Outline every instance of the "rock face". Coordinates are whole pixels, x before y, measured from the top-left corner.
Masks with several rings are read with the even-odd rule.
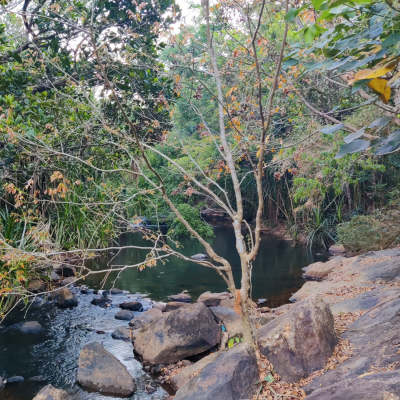
[[[77,381],[81,386],[106,394],[129,396],[133,394],[137,390],[135,381],[126,368],[118,359],[106,350],[98,343],[93,342],[85,345],[80,354],[79,359],[79,365],[77,375]]]
[[[243,327],[241,317],[233,310],[229,308],[219,306],[217,307],[210,307],[211,312],[214,314],[216,321],[221,323],[225,327],[229,337],[230,338],[243,334]]]
[[[61,400],[72,399],[72,397],[68,395],[68,393],[63,390],[57,389],[55,388],[50,384],[41,389],[37,395],[35,396],[33,400]]]
[[[309,396],[307,396],[307,400],[343,400],[347,399],[356,400],[397,400],[400,393],[400,373],[399,369],[394,371],[387,371],[365,376],[348,381],[349,380],[344,381],[316,390]]]
[[[271,362],[284,381],[289,382],[296,382],[316,370],[323,368],[327,360],[331,355],[338,341],[337,337],[334,331],[334,321],[330,308],[319,295],[314,295],[297,304],[284,314],[260,328],[257,334],[260,350]]]
[[[58,306],[62,308],[70,308],[75,307],[78,305],[78,301],[76,297],[71,291],[69,288],[63,288],[56,292],[56,298]]]
[[[180,302],[191,303],[192,299],[192,297],[188,294],[184,293],[180,293],[180,294],[169,296],[169,299],[174,302]]]
[[[129,327],[130,325],[135,331],[135,329],[139,329],[143,326],[147,324],[149,324],[153,322],[157,319],[160,318],[155,316],[146,314],[143,314],[133,318],[129,323]]]
[[[105,307],[113,301],[105,297],[102,298],[93,298],[93,300],[91,302],[92,305],[98,306],[103,308]]]
[[[201,303],[198,303],[176,310],[164,315],[155,322],[145,325],[141,329],[135,341],[135,350],[143,359],[151,364],[168,364],[176,362],[190,356],[201,353],[213,347],[219,343],[221,339],[221,330],[210,310]]]
[[[222,301],[226,300],[230,300],[232,297],[228,292],[216,293],[212,293],[209,291],[207,291],[200,296],[197,301],[200,302],[204,303],[206,306],[211,307],[215,307],[220,306]]]
[[[22,333],[27,334],[36,334],[40,333],[45,332],[45,329],[39,323],[34,321],[29,321],[31,322],[26,322],[21,325],[20,330]]]
[[[353,379],[360,382],[359,376],[370,372],[372,366],[379,368],[384,368],[391,364],[395,364],[400,365],[400,355],[399,351],[400,335],[400,296],[398,290],[396,296],[388,298],[372,308],[354,322],[348,326],[346,331],[340,336],[350,341],[354,347],[352,356],[333,370],[328,371],[326,374],[318,377],[303,389],[308,393],[312,392],[323,387],[327,387],[333,384],[346,382]],[[355,399],[358,397],[349,397]]]
[[[189,306],[189,304],[187,303],[182,302],[178,301],[173,301],[175,302],[170,302],[166,304],[165,311],[165,312],[169,312],[180,308]]]
[[[113,339],[126,341],[129,342],[131,341],[130,330],[129,328],[122,326],[120,326],[116,328],[115,329],[111,336],[112,336]]]
[[[128,310],[121,310],[115,315],[115,319],[121,320],[130,321],[133,317],[134,316],[132,312]]]
[[[143,307],[142,303],[135,301],[131,302],[125,302],[120,304],[119,306],[121,309],[133,311],[141,311]]]
[[[173,400],[203,400],[207,399],[218,400],[237,400],[252,399],[257,389],[256,381],[258,376],[258,369],[256,359],[251,347],[247,344],[241,344],[226,352],[223,352],[215,361],[210,363],[203,368],[201,372],[180,389],[177,392]]]

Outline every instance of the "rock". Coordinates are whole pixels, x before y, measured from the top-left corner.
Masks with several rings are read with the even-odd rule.
[[[170,364],[193,355],[199,354],[213,347],[219,343],[221,339],[221,330],[210,310],[201,303],[196,303],[176,310],[162,316],[154,322],[144,325],[141,329],[135,342],[135,350],[143,359],[151,364]]]
[[[377,369],[384,368],[391,364],[396,365],[400,365],[400,355],[399,351],[400,335],[400,295],[397,288],[397,294],[382,301],[348,326],[346,331],[340,337],[352,342],[353,350],[352,356],[333,370],[330,370],[323,375],[318,377],[308,385],[303,388],[308,394],[316,390],[331,385],[342,382],[346,382],[359,376],[370,372],[372,366]]]
[[[131,331],[128,327],[120,326],[116,328],[115,329],[111,336],[112,336],[113,339],[126,341],[129,342],[131,341],[131,337],[130,335]]]
[[[64,400],[68,398],[73,398],[68,395],[68,393],[63,390],[54,388],[51,384],[49,384],[41,389],[37,395],[35,396],[33,400]]]
[[[206,260],[208,257],[208,255],[199,253],[200,254],[198,254],[191,256],[192,259],[197,260]]]
[[[45,291],[46,289],[46,285],[44,281],[40,280],[33,280],[35,281],[31,281],[28,286],[28,291],[34,293],[41,293]]]
[[[73,294],[69,288],[63,288],[56,292],[56,298],[58,306],[62,308],[70,308],[75,307],[78,305],[78,301],[75,295],[73,295]]]
[[[131,342],[133,343],[135,342],[140,331],[140,329],[135,329],[130,332],[131,336]]]
[[[216,307],[221,305],[221,301],[233,299],[233,295],[232,297],[228,292],[216,293],[212,293],[209,291],[207,291],[200,296],[197,301],[200,302],[204,303],[206,306],[211,307]]]
[[[142,303],[135,301],[131,302],[126,302],[119,304],[119,307],[122,309],[133,311],[140,311],[144,308],[143,307]]]
[[[114,295],[119,295],[124,294],[124,291],[120,289],[115,288],[111,288],[113,289],[103,291],[103,295],[106,296],[111,295],[109,294]]]
[[[61,286],[69,286],[76,282],[77,281],[76,277],[67,277],[69,278],[62,279],[60,283]]]
[[[332,272],[336,268],[341,266],[346,259],[346,258],[337,256],[327,262],[320,262],[314,263],[302,269],[306,272],[302,275],[306,279],[317,280],[321,280],[328,276],[328,274]]]
[[[13,383],[20,382],[24,381],[24,378],[21,376],[14,376],[12,377],[11,377],[7,379],[7,383]]]
[[[217,359],[204,367],[198,375],[193,378],[185,385],[178,390],[173,400],[203,400],[207,399],[218,400],[235,400],[252,399],[256,393],[258,386],[255,384],[258,379],[258,367],[254,352],[249,344],[240,344],[232,349],[222,352]]]
[[[325,302],[320,295],[314,295],[295,305],[286,312],[259,329],[257,334],[260,352],[267,357],[283,380],[290,383],[295,382],[315,371],[324,367],[327,360],[331,355],[338,341],[334,328],[334,320],[329,306]]]
[[[29,378],[28,381],[37,382],[42,382],[47,380],[48,379],[44,376],[40,375],[36,376],[34,376]]]
[[[250,316],[250,318],[253,323],[253,324],[260,325],[264,325],[268,323],[276,318],[276,316],[272,314],[264,314],[260,316]]]
[[[229,338],[236,337],[234,336],[242,335],[243,331],[243,327],[241,318],[233,309],[217,306],[219,307],[209,307],[214,316],[216,321],[224,326],[228,334]]]
[[[53,270],[51,271],[51,275],[50,277],[53,282],[56,282],[60,280],[61,279],[59,274],[55,271]]]
[[[162,311],[159,311],[161,310],[154,308],[152,308],[147,310],[141,315],[149,315],[155,317],[161,317],[162,315]]]
[[[121,310],[115,315],[115,319],[121,320],[130,321],[133,317],[134,316],[132,312],[128,310]]]
[[[153,309],[157,309],[161,311],[162,312],[164,312],[166,308],[166,304],[164,303],[153,303]]]
[[[126,368],[117,358],[102,347],[99,343],[94,342],[85,345],[82,350],[79,357],[79,365],[77,375],[77,381],[82,386],[104,394],[130,396],[137,390],[135,381]]]
[[[180,302],[191,303],[192,299],[192,297],[188,294],[184,293],[180,293],[180,294],[169,296],[169,299],[173,302]]]
[[[81,287],[81,291],[80,289],[81,294],[86,294],[84,295],[91,294],[93,293],[93,290],[86,287]]]
[[[400,393],[400,370],[390,371],[381,372],[364,376],[360,376],[352,380],[341,381],[329,386],[315,390],[311,395],[307,396],[307,400],[344,400],[348,399],[357,400],[397,400]]]
[[[102,297],[104,298],[93,298],[93,300],[91,302],[92,305],[98,306],[103,308],[105,307],[112,302],[112,300]]]
[[[0,375],[0,392],[2,390],[5,384],[3,379]]]
[[[232,219],[229,215],[228,213],[221,209],[211,208],[207,208],[209,209],[202,210],[201,213],[202,218],[208,223],[212,225],[217,226],[232,227],[232,223],[233,223]]]
[[[268,307],[262,307],[261,309],[260,307],[260,312],[263,313],[267,313],[271,311],[272,310]]]
[[[36,334],[40,333],[45,332],[45,330],[40,323],[33,321],[23,323],[20,327],[20,331],[24,334]]]
[[[73,277],[75,277],[76,273],[76,271],[75,267],[64,264],[57,269],[57,273],[64,278]]]
[[[178,390],[185,385],[195,376],[209,364],[214,361],[220,356],[220,352],[216,352],[210,354],[193,364],[186,368],[185,368],[171,378],[171,384],[174,390]],[[185,359],[181,362],[186,361]]]
[[[169,312],[180,308],[189,306],[189,304],[187,303],[185,303],[178,301],[174,302],[170,302],[166,304],[165,312]]]
[[[145,386],[145,388],[148,394],[151,394],[156,392],[157,390],[157,388],[154,383],[150,383]]]
[[[143,326],[147,324],[149,324],[153,322],[157,319],[160,318],[153,315],[144,314],[144,313],[140,315],[135,317],[129,322],[129,326],[131,326],[135,331],[135,329],[139,329]]]
[[[346,251],[343,245],[341,244],[337,244],[339,245],[333,245],[330,247],[329,248],[329,252],[330,254],[335,256],[337,255],[341,255],[346,254]]]
[[[260,305],[268,302],[268,300],[264,298],[260,299],[258,299],[257,304],[258,305]]]

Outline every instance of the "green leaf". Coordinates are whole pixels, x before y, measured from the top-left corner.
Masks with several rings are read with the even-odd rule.
[[[350,134],[344,138],[345,143],[349,143],[356,139],[360,138],[365,133],[365,129],[364,128]]]
[[[338,131],[344,127],[344,124],[342,123],[334,125],[328,126],[327,126],[321,129],[321,133],[328,134],[332,134]]]
[[[304,32],[304,37],[307,44],[312,44],[312,43],[314,39],[314,37],[310,28],[309,26]]]
[[[383,155],[392,152],[397,149],[400,145],[400,130],[396,130],[389,135],[387,139],[382,142],[383,146],[379,148],[375,151],[375,155]]]
[[[346,144],[345,144],[341,146],[339,151],[334,158],[335,159],[339,159],[345,156],[346,155],[366,150],[370,147],[370,143],[369,141],[359,140],[355,140],[350,143]]]
[[[272,375],[270,374],[264,378],[264,380],[270,383],[274,382],[274,379]]]
[[[321,9],[321,7],[325,0],[311,0],[312,2],[312,4],[315,10],[317,11]]]
[[[237,337],[233,338],[235,339],[236,343],[240,343],[240,339]]]
[[[394,33],[387,37],[382,43],[382,47],[388,47],[396,45],[400,40],[400,33]]]
[[[369,128],[381,127],[385,127],[392,119],[392,118],[388,116],[384,116],[384,117],[379,118],[373,121],[368,127]]]
[[[282,66],[283,69],[287,69],[289,67],[299,64],[300,62],[299,60],[292,58],[287,59],[289,60],[284,61],[283,65]]]
[[[229,339],[228,344],[228,348],[233,348],[234,344],[235,343],[234,338],[230,338],[232,339]]]
[[[353,94],[355,93],[362,88],[368,84],[372,79],[366,79],[362,80],[359,80],[354,83],[351,90],[351,94]]]
[[[293,8],[291,8],[285,16],[284,19],[288,22],[292,22],[303,9],[307,8],[310,4],[308,3],[297,9]]]

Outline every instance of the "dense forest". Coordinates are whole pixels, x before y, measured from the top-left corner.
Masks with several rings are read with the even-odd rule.
[[[213,235],[213,228],[201,218],[202,209],[222,209],[232,220],[245,266],[256,256],[261,231],[276,230],[297,242],[326,247],[336,242],[355,252],[385,248],[398,244],[400,142],[398,48],[399,10],[395,2],[370,0],[293,2],[231,1],[190,6],[194,21],[184,24],[179,6],[171,0],[151,1],[24,1],[2,1],[0,40],[0,153],[1,195],[0,206],[1,279],[0,296],[3,311],[17,295],[29,298],[28,284],[46,263],[69,252],[86,258],[116,242],[120,233],[140,224],[144,216],[153,224],[168,223],[168,237],[156,230],[144,232],[153,243],[140,268],[151,267],[166,254],[179,256],[179,236],[189,234],[201,241],[215,262],[225,267],[213,266],[231,288],[230,268],[202,239]]]

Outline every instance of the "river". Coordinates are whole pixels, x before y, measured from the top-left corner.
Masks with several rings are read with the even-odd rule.
[[[153,379],[143,371],[140,363],[134,359],[131,344],[111,339],[111,334],[117,325],[127,326],[127,322],[113,319],[117,311],[116,305],[130,297],[130,301],[138,299],[146,305],[151,304],[148,299],[166,301],[169,295],[175,294],[187,289],[195,300],[202,293],[208,290],[215,292],[227,290],[225,284],[215,271],[198,265],[174,258],[165,264],[143,270],[129,269],[123,272],[117,282],[113,283],[115,276],[111,275],[104,286],[105,290],[112,286],[128,291],[131,295],[113,296],[113,307],[103,309],[89,304],[94,295],[85,295],[78,293],[79,303],[77,308],[70,310],[58,309],[52,301],[37,301],[24,311],[21,307],[13,311],[0,328],[0,376],[7,377],[18,375],[25,378],[25,382],[9,383],[0,393],[0,400],[31,400],[47,382],[73,393],[75,399],[111,399],[97,393],[88,393],[75,384],[77,364],[80,350],[88,342],[97,341],[124,363],[137,381],[138,391],[131,399],[165,399],[169,396],[161,387],[152,395],[146,394],[145,385]],[[317,249],[311,252],[307,249],[273,237],[263,236],[259,254],[253,265],[253,275],[252,294],[253,299],[268,298],[267,306],[276,306],[287,302],[291,294],[301,287],[304,282],[301,276],[303,267],[313,262],[326,260],[326,256],[318,254]],[[235,244],[233,231],[229,229],[215,229],[216,237],[209,240],[214,249],[232,263],[236,279],[239,279],[240,267],[238,258],[235,252]],[[91,268],[98,271],[109,263],[124,265],[137,264],[146,252],[129,249],[109,257],[92,261]],[[22,335],[17,328],[24,321],[39,321],[47,332],[42,335]],[[184,238],[180,240],[185,255],[189,256],[205,251],[195,239]],[[148,245],[139,232],[121,237],[120,245]],[[97,274],[89,277],[84,283],[94,289],[99,289],[104,274]],[[29,381],[30,377],[42,375],[46,380],[41,382]]]

